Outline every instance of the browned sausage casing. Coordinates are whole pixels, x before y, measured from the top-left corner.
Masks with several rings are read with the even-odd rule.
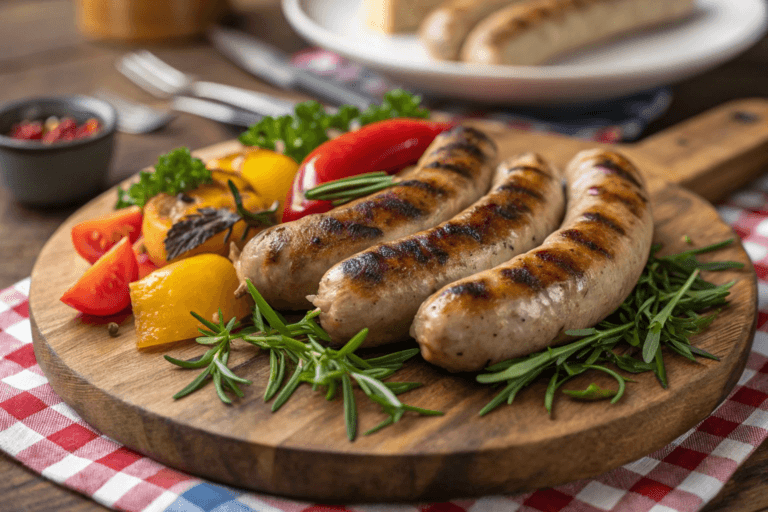
[[[492,190],[471,206],[453,218],[433,228],[392,241],[379,244],[354,255],[331,268],[321,279],[318,294],[312,301],[321,311],[319,321],[335,343],[343,343],[364,328],[370,329],[363,346],[375,346],[408,338],[409,328],[421,303],[442,286],[461,278],[499,264],[536,246],[560,224],[564,208],[564,196],[560,172],[555,170],[536,154],[528,153],[505,161],[497,167]]]
[[[494,363],[540,350],[552,344],[567,330],[591,327],[617,308],[636,284],[649,254],[653,228],[650,204],[642,176],[628,160],[617,153],[601,150],[590,150],[579,153],[566,168],[568,206],[563,226],[548,237],[541,246],[494,268],[447,285],[422,304],[411,327],[411,334],[421,346],[422,356],[428,361],[452,371],[476,371]]]
[[[414,170],[392,187],[321,214],[310,215],[266,230],[249,241],[239,255],[236,250],[230,255],[241,283],[238,293],[245,293],[245,279],[249,278],[272,306],[281,309],[301,309],[312,306],[306,297],[316,293],[321,277],[334,264],[377,243],[395,239],[433,226],[451,217],[479,198],[489,187],[496,156],[496,145],[482,132],[470,127],[459,126],[439,135],[427,149]]]
[[[462,45],[467,35],[477,23],[499,9],[525,0],[447,0],[431,12],[421,23],[419,29],[419,39],[433,58],[444,60],[457,60]]]

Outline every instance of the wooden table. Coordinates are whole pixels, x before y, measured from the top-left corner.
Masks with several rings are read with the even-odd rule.
[[[125,44],[88,42],[75,30],[73,5],[68,0],[5,0],[0,6],[0,102],[37,95],[87,93],[103,88],[146,103],[162,105],[129,83],[114,70],[115,58],[138,46]],[[674,100],[669,112],[648,127],[645,134],[651,134],[729,100],[753,96],[768,97],[768,36],[740,57],[712,71],[674,86]],[[27,208],[15,202],[6,190],[0,187],[0,289],[29,275],[37,254],[56,227],[76,208],[44,210]],[[194,116],[181,114],[170,125],[154,134],[141,136],[118,134],[110,179],[114,183],[155,162],[158,155],[178,146],[201,147],[234,137],[239,131]],[[63,510],[78,512],[106,510],[95,502],[56,485],[26,469],[9,457],[0,454],[0,494],[3,498],[2,510],[36,511]],[[300,95],[277,90],[260,82],[228,62],[202,39],[149,46],[172,65],[202,77],[294,99],[307,99]],[[768,505],[768,443],[764,445],[743,464],[724,489],[705,510],[710,512],[766,509]],[[306,44],[289,28],[275,2],[270,0],[238,0],[234,5],[233,21],[245,29],[276,44],[287,51],[296,51]]]

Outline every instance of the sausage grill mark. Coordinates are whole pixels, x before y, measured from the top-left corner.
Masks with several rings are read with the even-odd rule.
[[[478,145],[481,143],[485,143],[491,145],[493,153],[497,151],[497,147],[494,141],[483,132],[474,128],[467,126],[460,125],[447,132],[447,133],[454,136],[460,134],[468,139],[470,144]]]
[[[581,246],[585,247],[591,251],[601,254],[609,259],[613,259],[613,254],[588,237],[581,231],[577,229],[569,229],[561,232],[561,236],[578,244]]]
[[[458,235],[462,235],[473,239],[479,243],[483,243],[483,233],[475,227],[469,224],[449,223],[436,230],[435,235],[437,239]]]
[[[276,230],[277,235],[273,239],[270,244],[266,258],[266,262],[272,264],[277,263],[281,252],[287,245],[287,240],[283,234],[283,230]]]
[[[470,281],[472,282],[463,283],[459,285],[453,286],[445,290],[444,294],[468,295],[474,298],[489,298],[489,294],[486,285],[483,281]]]
[[[503,277],[515,283],[523,285],[535,292],[542,290],[543,286],[540,280],[525,266],[521,267],[511,268],[503,268],[500,272]]]
[[[432,236],[420,236],[415,239],[426,252],[429,256],[425,257],[425,263],[431,259],[436,260],[438,264],[443,265],[447,262],[450,257],[449,253],[440,248],[435,242]]]
[[[370,284],[378,284],[383,280],[383,276],[386,269],[386,263],[384,258],[379,254],[372,252],[367,252],[356,257],[345,260],[341,264],[342,271],[353,280],[366,282]]]
[[[473,171],[471,167],[464,165],[458,164],[454,164],[442,162],[438,160],[424,166],[424,168],[431,169],[435,169],[453,172],[463,177],[468,179],[472,179]]]
[[[332,235],[337,235],[345,232],[351,239],[377,238],[383,235],[381,229],[354,222],[342,222],[334,218],[328,217],[321,221],[319,226],[322,231]]]
[[[347,227],[347,231],[352,239],[365,239],[378,238],[384,234],[380,228],[372,227],[357,223],[350,223]]]
[[[492,211],[493,213],[506,220],[511,221],[519,220],[523,215],[531,213],[531,210],[526,204],[516,201],[511,203],[500,205],[493,203],[485,205],[484,209]]]
[[[529,187],[514,184],[510,183],[501,186],[496,189],[502,191],[506,191],[517,194],[521,194],[530,197],[539,201],[545,200],[541,193]]]
[[[441,197],[447,195],[448,192],[443,188],[441,188],[421,180],[405,180],[396,184],[396,186],[407,187],[411,187],[419,189],[424,191],[427,193],[437,197]]]
[[[606,202],[617,202],[622,203],[635,217],[642,218],[647,200],[644,196],[638,193],[633,193],[625,194],[609,190],[601,186],[593,186],[588,191],[590,195],[599,195],[602,200]]]
[[[597,166],[606,169],[623,179],[629,182],[642,191],[643,187],[633,174],[624,167],[629,167],[628,162],[622,166],[621,164],[609,159],[604,159],[595,164]]]
[[[478,159],[483,162],[487,161],[488,155],[483,152],[481,148],[476,145],[476,144],[464,141],[457,141],[438,148],[431,153],[430,156],[440,153],[445,153],[457,151],[467,153],[473,157]]]
[[[406,199],[400,198],[396,194],[386,193],[368,201],[364,201],[354,206],[354,210],[356,211],[364,218],[372,221],[375,217],[377,212],[383,210],[403,219],[415,219],[423,216],[425,212]],[[381,235],[381,231],[377,228],[370,229],[377,229]]]
[[[548,249],[540,250],[533,254],[538,259],[544,262],[553,264],[571,276],[578,278],[583,277],[584,271],[570,259],[566,258],[562,252]]]
[[[626,234],[625,230],[620,226],[618,222],[603,215],[597,212],[587,212],[583,214],[583,218],[589,221],[599,223],[614,231],[623,236],[627,235]]]

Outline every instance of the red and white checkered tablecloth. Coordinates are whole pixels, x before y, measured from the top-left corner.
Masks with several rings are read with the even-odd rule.
[[[601,476],[535,492],[511,496],[493,496],[472,500],[420,504],[323,506],[271,497],[213,484],[169,468],[140,455],[99,433],[88,425],[54,393],[36,361],[32,348],[27,301],[29,279],[0,292],[0,449],[35,472],[59,484],[75,490],[108,507],[128,511],[176,511],[211,512],[238,511],[298,512],[302,511],[419,512],[573,511],[694,512],[711,500],[738,468],[768,435],[768,176],[738,193],[719,207],[722,217],[737,231],[757,269],[759,292],[759,321],[754,344],[746,369],[731,395],[711,416],[665,448]]]

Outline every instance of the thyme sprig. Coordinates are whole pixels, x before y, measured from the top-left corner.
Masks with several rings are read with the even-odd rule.
[[[401,402],[397,395],[421,386],[413,382],[383,382],[386,378],[394,374],[406,361],[419,353],[417,348],[400,351],[373,358],[363,359],[354,353],[367,337],[368,329],[363,329],[338,350],[323,346],[321,342],[330,342],[330,337],[314,320],[320,311],[309,311],[299,322],[289,323],[268,304],[251,282],[247,280],[248,289],[255,303],[250,325],[242,326],[233,319],[226,324],[210,322],[193,313],[208,329],[199,329],[203,336],[196,339],[199,344],[215,345],[196,361],[183,361],[165,355],[166,360],[183,368],[205,368],[190,384],[173,397],[180,398],[200,389],[208,381],[213,381],[219,398],[226,403],[231,403],[228,392],[243,396],[238,385],[252,383],[235,375],[227,366],[231,344],[236,339],[269,352],[270,371],[264,394],[264,401],[274,400],[271,408],[274,413],[283,406],[303,382],[310,384],[313,390],[324,389],[325,400],[333,400],[341,388],[347,436],[351,440],[356,439],[358,421],[353,386],[354,382],[370,400],[378,404],[387,415],[385,421],[363,434],[367,435],[399,421],[408,410],[423,415],[442,415],[442,412],[417,407]]]
[[[542,375],[549,375],[549,382],[544,399],[545,407],[551,415],[556,390],[576,376],[591,370],[607,373],[617,381],[618,390],[612,393],[593,385],[584,390],[571,391],[565,393],[579,399],[611,399],[611,404],[619,401],[624,393],[628,379],[606,365],[612,364],[621,370],[631,373],[654,372],[661,386],[667,389],[668,383],[662,352],[664,347],[692,361],[699,357],[717,360],[717,357],[691,344],[690,337],[701,332],[709,326],[719,312],[718,308],[727,304],[726,298],[734,282],[716,285],[701,278],[700,272],[743,268],[743,263],[728,261],[705,263],[697,261],[697,255],[722,249],[733,243],[732,239],[705,247],[660,257],[655,256],[661,246],[653,246],[647,263],[634,289],[617,310],[594,328],[566,331],[567,335],[578,338],[572,342],[523,357],[499,363],[487,368],[487,372],[477,376],[477,382],[488,384],[506,383],[505,387],[480,411],[480,415],[487,414],[505,401],[511,404],[520,391]]]

